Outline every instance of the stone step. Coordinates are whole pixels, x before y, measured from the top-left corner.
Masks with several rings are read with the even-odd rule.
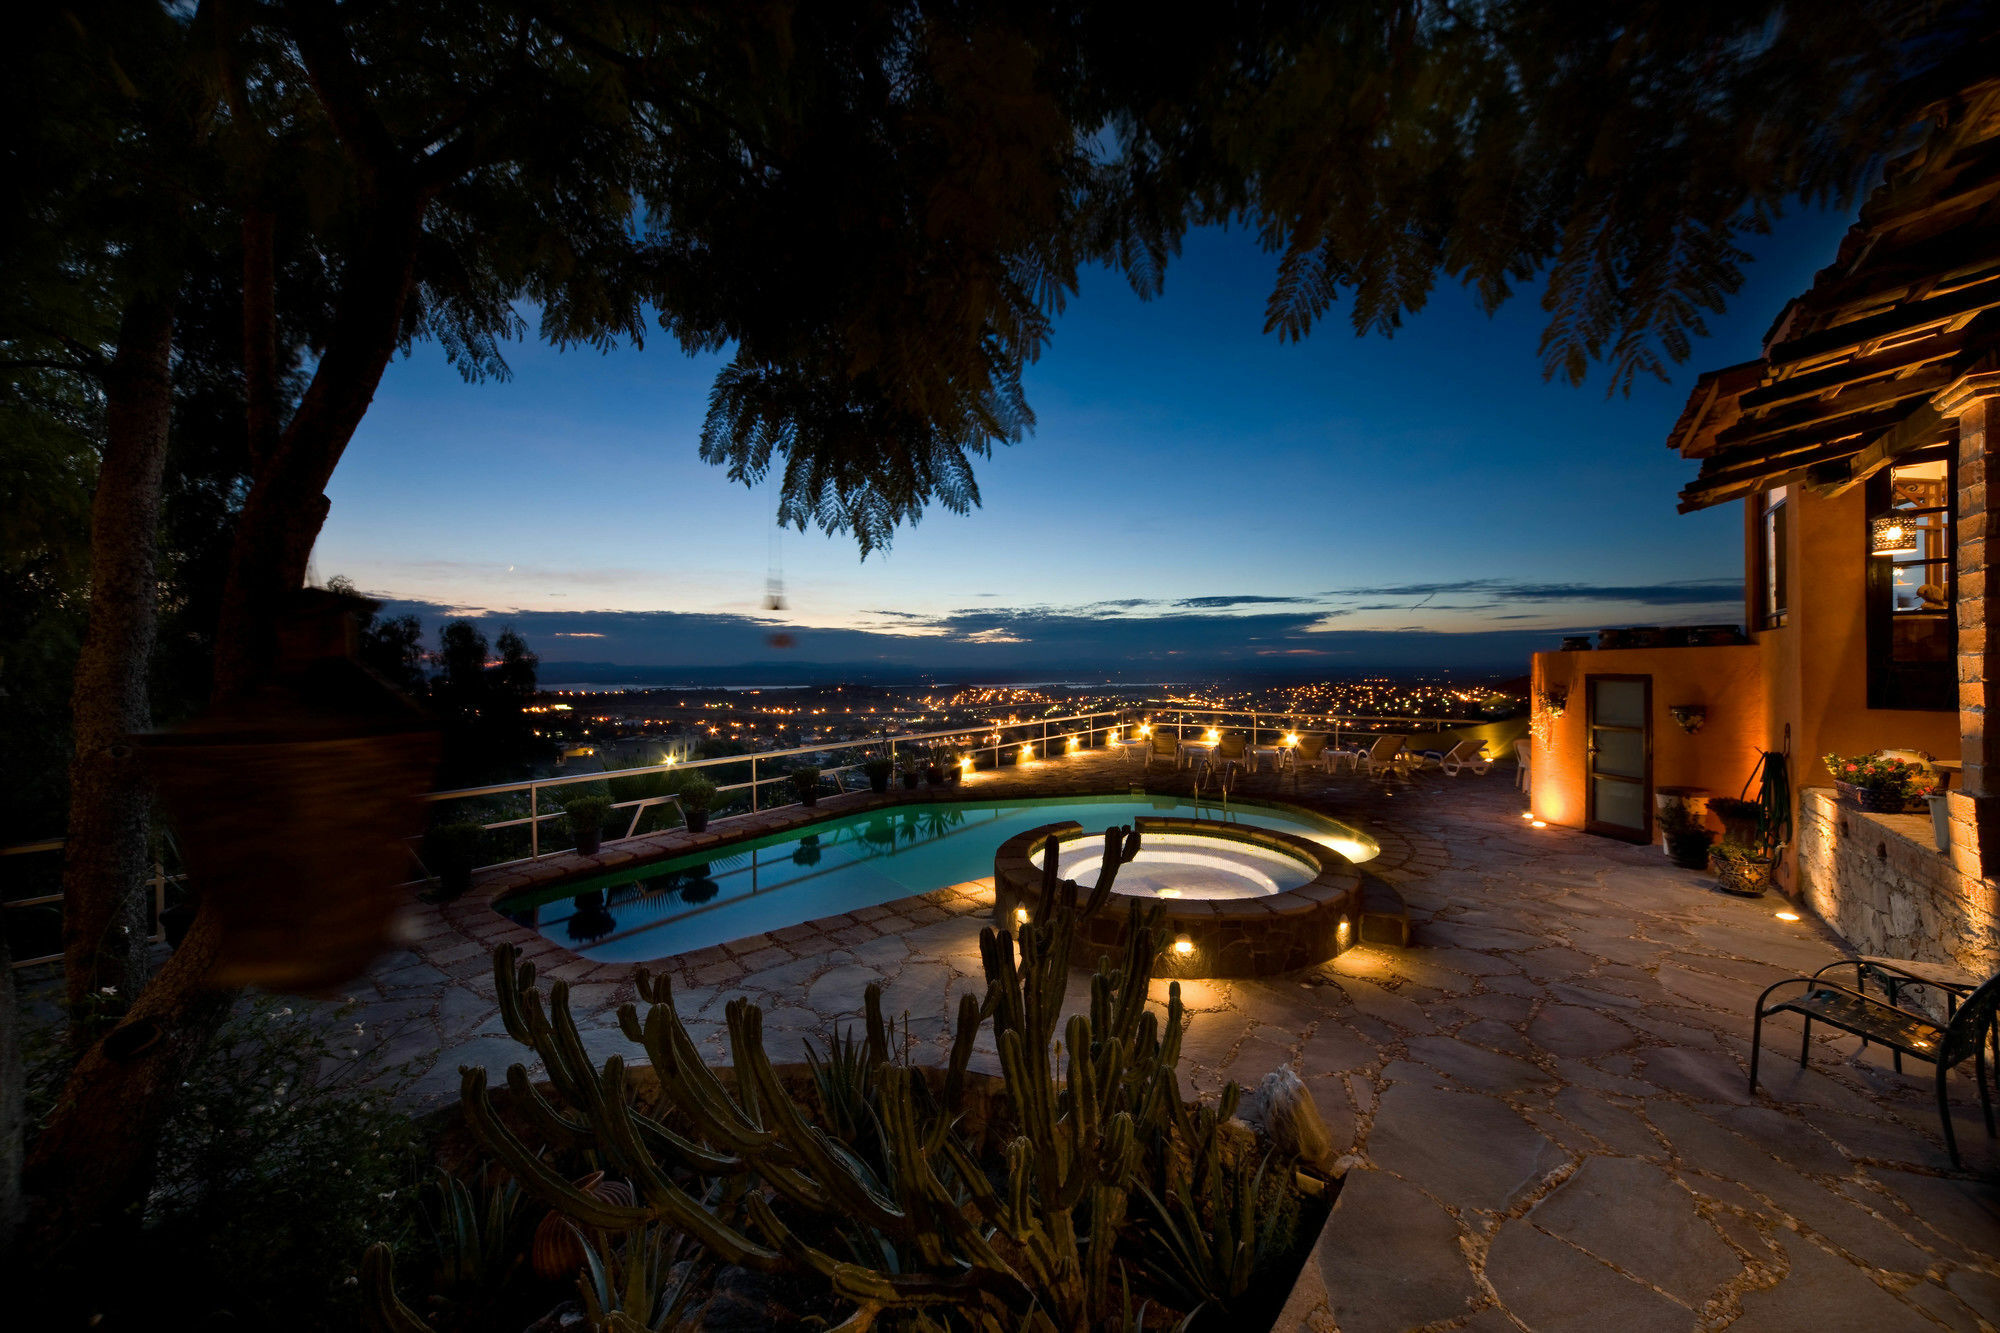
[[[1408,947],[1410,936],[1408,912],[1403,897],[1393,885],[1377,877],[1364,874],[1361,887],[1360,940],[1364,943]]]

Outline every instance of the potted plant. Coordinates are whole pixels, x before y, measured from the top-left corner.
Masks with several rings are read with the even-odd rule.
[[[923,763],[923,751],[919,749],[910,749],[905,751],[902,762],[903,766],[900,775],[902,785],[905,790],[915,790],[922,775]]]
[[[1749,805],[1756,811],[1756,819],[1746,839],[1740,822],[1732,829],[1727,815],[1717,812],[1725,821],[1725,840],[1710,851],[1709,864],[1723,891],[1742,896],[1761,896],[1769,886],[1792,829],[1790,784],[1786,758],[1782,752],[1765,752],[1743,791],[1747,794],[1750,780],[1759,783],[1756,801],[1721,802],[1725,808],[1740,816],[1742,806]],[[1710,801],[1710,809],[1716,809],[1718,801]]]
[[[681,783],[678,792],[679,804],[687,830],[693,833],[705,832],[717,790],[713,782],[698,774],[690,774]]]
[[[1877,755],[1846,756],[1829,754],[1822,757],[1842,797],[1859,810],[1880,813],[1902,813],[1907,811],[1925,774],[1921,765]]]
[[[433,826],[426,834],[423,843],[423,859],[426,866],[438,879],[436,901],[447,901],[457,898],[470,889],[473,871],[478,863],[485,830],[477,822],[455,822]]]
[[[964,770],[963,757],[954,752],[946,754],[943,765],[945,781],[947,786],[956,786],[960,784]]]
[[[869,780],[871,788],[875,793],[883,793],[887,791],[890,778],[895,774],[895,764],[887,758],[877,758],[868,761],[862,765],[862,770]]]
[[[926,751],[925,758],[924,774],[927,785],[934,787],[941,786],[944,781],[944,773],[939,754],[936,750]]]
[[[1761,815],[1761,808],[1757,802],[1735,798],[1720,797],[1709,799],[1707,807],[1709,812],[1715,815],[1722,826],[1722,842],[1745,846],[1755,845],[1757,839],[1757,831]]]
[[[593,856],[600,851],[603,827],[610,815],[611,803],[607,795],[587,793],[571,797],[561,803],[572,832],[576,850],[581,854]]]
[[[1678,867],[1698,870],[1707,864],[1714,836],[1691,806],[1682,800],[1667,805],[1659,811],[1657,821],[1663,836],[1663,845],[1670,860]]]
[[[801,766],[791,770],[790,779],[801,802],[808,807],[816,806],[822,770],[814,766]]]

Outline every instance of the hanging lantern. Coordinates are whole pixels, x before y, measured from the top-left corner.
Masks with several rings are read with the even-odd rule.
[[[1917,526],[1897,515],[1886,515],[1872,520],[1870,534],[1870,552],[1875,555],[1889,555],[1917,550]]]

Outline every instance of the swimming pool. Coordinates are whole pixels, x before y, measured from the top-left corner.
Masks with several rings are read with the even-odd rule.
[[[499,910],[558,944],[598,963],[627,963],[656,959],[992,875],[994,850],[1008,837],[1048,823],[1071,819],[1094,832],[1144,816],[1223,817],[1219,806],[1166,796],[1097,796],[906,804],[832,819],[804,828],[532,891],[500,901]],[[1358,863],[1380,850],[1364,833],[1321,815],[1245,802],[1231,802],[1227,820],[1288,832],[1323,843]]]

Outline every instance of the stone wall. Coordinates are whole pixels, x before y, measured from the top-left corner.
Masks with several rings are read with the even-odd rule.
[[[2000,917],[1996,917],[1995,884],[1965,871],[1937,849],[1929,815],[1886,815],[1863,812],[1841,804],[1832,788],[1814,787],[1801,790],[1795,864],[1805,902],[1859,953],[1955,963],[1983,976],[2000,969]],[[1954,826],[1954,838],[1970,831]]]

